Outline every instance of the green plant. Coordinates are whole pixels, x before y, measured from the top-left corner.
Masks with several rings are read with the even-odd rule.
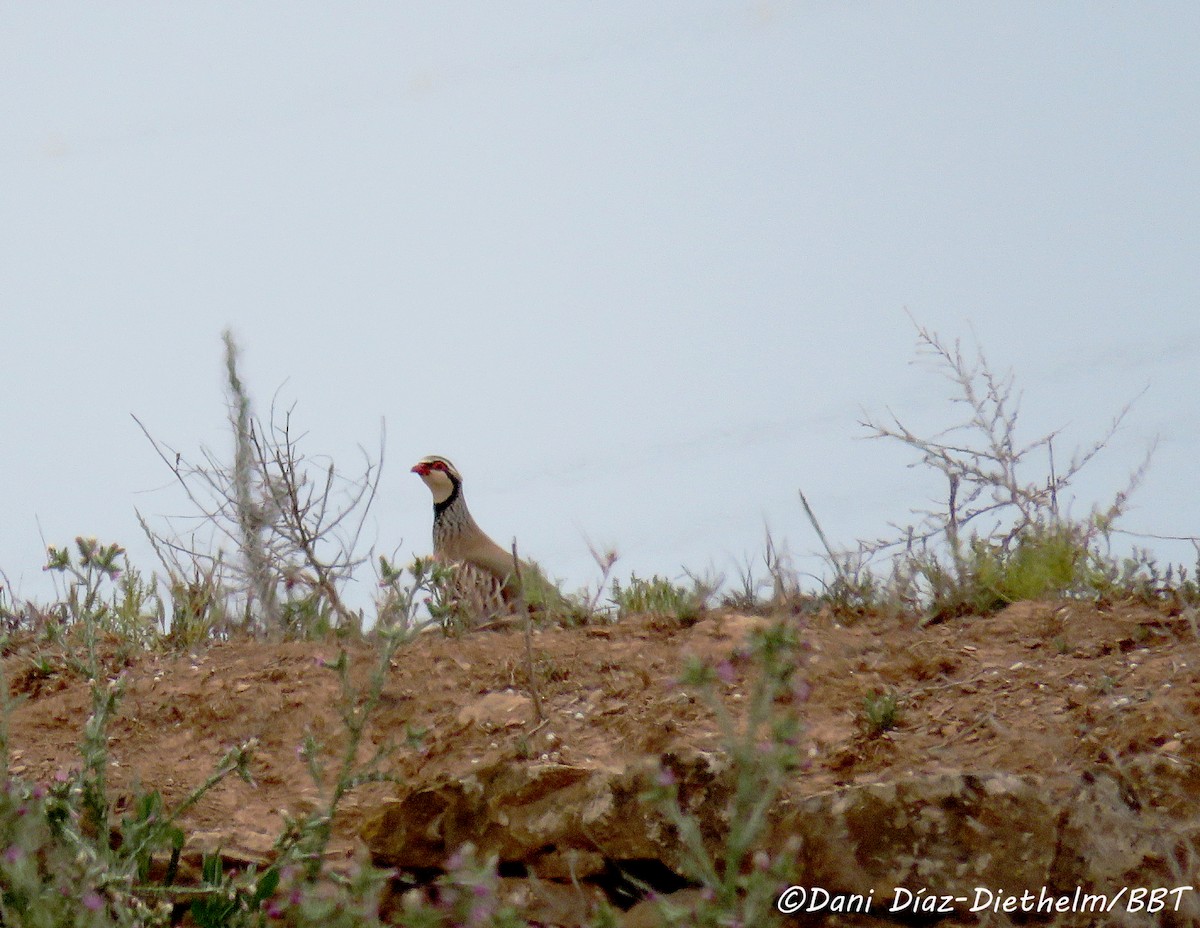
[[[406,568],[398,566],[384,555],[378,558],[378,593],[376,599],[376,627],[380,629],[394,629],[404,632],[420,630],[427,624],[418,617],[418,610],[423,605],[429,616],[429,624],[439,625],[446,634],[461,634],[474,627],[490,607],[481,599],[479,590],[460,582],[460,577],[454,566],[432,558],[416,557]]]
[[[1135,548],[1126,557],[1115,557],[1111,550],[1110,535],[1105,533],[1096,547],[1089,575],[1089,585],[1101,600],[1130,599],[1150,605],[1157,605],[1181,611],[1200,602],[1200,585],[1196,582],[1200,572],[1200,554],[1195,568],[1191,570],[1184,566],[1171,564],[1161,567],[1153,554],[1144,548]],[[1193,542],[1196,546],[1200,553],[1200,542]]]
[[[1085,528],[1072,522],[1032,523],[1007,542],[972,538],[953,567],[929,553],[913,556],[911,563],[920,574],[928,591],[928,609],[931,616],[940,618],[963,614],[985,615],[1014,602],[1054,596],[1080,595],[1095,588],[1098,576],[1098,554],[1091,545]]]
[[[873,693],[864,699],[862,711],[860,715],[860,725],[867,736],[876,737],[897,727],[901,717],[901,703],[896,693],[889,691]]]
[[[627,585],[623,585],[615,578],[612,583],[611,600],[618,609],[618,617],[623,618],[630,615],[647,614],[676,618],[683,625],[694,624],[701,616],[714,590],[694,580],[691,588],[675,584],[664,578],[654,575],[648,581],[632,574]]]
[[[1017,537],[1014,545],[1007,551],[997,546],[977,545],[976,583],[982,590],[993,591],[998,599],[1005,604],[1052,595],[1064,595],[1074,592],[1088,582],[1089,545],[1086,532],[1076,525],[1060,522],[1048,525],[1034,523],[1026,527]]]
[[[192,921],[201,928],[219,928],[238,923],[242,910],[240,894],[241,885],[248,882],[244,875],[239,878],[224,872],[220,854],[205,854],[201,863],[201,883],[203,890],[188,900],[187,911]],[[249,912],[259,908],[275,893],[280,881],[279,871],[272,868],[260,879],[254,881],[252,891],[249,896]]]
[[[685,876],[704,887],[696,907],[676,910],[668,900],[662,904],[662,916],[666,924],[696,926],[744,925],[769,926],[781,922],[774,903],[793,866],[796,848],[788,842],[772,851],[767,845],[771,829],[769,814],[782,789],[800,765],[796,748],[801,730],[799,708],[806,696],[807,684],[796,674],[802,662],[798,636],[793,623],[784,621],[754,633],[747,649],[716,665],[690,660],[680,684],[696,692],[716,717],[730,780],[729,798],[721,819],[729,824],[726,832],[717,838],[707,838],[701,820],[684,804],[679,775],[669,766],[663,766],[656,785],[642,797],[673,825],[680,843]],[[721,693],[736,682],[741,672],[752,680],[743,718],[734,716]]]
[[[301,752],[313,782],[326,796],[324,806],[302,819],[286,819],[285,835],[278,843],[281,862],[302,864],[309,879],[314,880],[321,874],[324,852],[332,833],[333,820],[345,795],[360,784],[385,779],[379,766],[392,747],[389,743],[381,744],[369,759],[360,762],[358,755],[369,719],[379,702],[391,663],[397,651],[407,639],[407,634],[399,628],[381,629],[377,634],[378,651],[375,664],[364,693],[356,692],[351,680],[349,658],[346,650],[341,650],[336,661],[325,666],[338,677],[342,694],[338,709],[346,734],[345,742],[335,776],[330,780],[319,765],[321,746],[312,735],[306,737]]]
[[[120,640],[144,649],[156,645],[166,625],[166,609],[154,577],[146,578],[137,569],[128,566],[117,577],[108,615],[107,627]]]
[[[446,863],[444,874],[436,879],[430,902],[407,906],[397,913],[397,924],[406,928],[456,928],[460,926],[479,926],[483,928],[524,928],[527,924],[512,907],[503,903],[500,895],[496,856],[481,860],[474,846],[466,844],[455,852]]]
[[[101,597],[101,589],[105,580],[115,580],[124,570],[124,549],[115,543],[102,545],[94,538],[80,536],[75,539],[77,557],[73,556],[69,547],[48,546],[45,570],[65,576],[68,580],[65,595],[61,597],[58,609],[62,626],[81,629],[86,650],[86,664],[83,669],[92,679],[98,675],[96,648],[98,634],[107,623],[111,606]]]
[[[85,726],[80,746],[81,766],[74,774],[60,774],[50,786],[8,779],[0,796],[0,924],[15,926],[147,926],[168,924],[172,910],[170,895],[185,837],[177,823],[180,816],[223,778],[234,771],[247,778],[251,743],[232,749],[211,776],[169,811],[156,791],[135,794],[126,812],[118,818],[108,788],[108,728],[123,694],[123,679],[108,681],[92,678],[92,712]],[[152,861],[167,858],[160,877],[152,877]],[[7,698],[2,706],[5,733],[10,707]],[[0,750],[7,765],[6,736]],[[0,684],[7,694],[7,682],[0,676]]]
[[[132,652],[149,648],[156,642],[163,615],[163,606],[152,582],[144,581],[138,572],[127,568],[124,549],[117,543],[101,544],[95,538],[79,536],[75,540],[75,552],[68,546],[48,546],[45,570],[65,578],[66,588],[52,611],[58,620],[42,623],[42,630],[47,640],[59,649],[58,661],[89,679],[97,679],[101,672],[101,657],[97,645],[105,633],[114,644],[117,658],[122,661]],[[102,590],[107,582],[115,586],[107,598]]]
[[[187,580],[173,575],[169,581],[172,615],[166,638],[175,647],[186,650],[211,639],[225,629],[227,623],[223,620],[220,607],[224,600],[217,587],[215,578],[212,574],[202,575],[196,570],[193,579]]]
[[[48,787],[9,780],[0,799],[0,923],[7,925],[164,926],[186,908],[194,924],[222,928],[280,923],[301,926],[377,926],[381,892],[390,875],[361,860],[346,873],[332,873],[325,864],[332,823],[346,794],[360,784],[385,778],[380,765],[391,745],[382,745],[365,762],[359,757],[367,724],[378,703],[395,654],[419,626],[414,617],[432,578],[418,572],[407,587],[391,574],[384,592],[393,622],[376,632],[376,660],[364,690],[351,683],[349,659],[344,649],[328,667],[340,680],[344,745],[332,774],[322,768],[320,745],[309,737],[302,750],[325,802],[308,816],[287,821],[272,864],[262,870],[225,871],[217,854],[203,860],[200,885],[176,886],[185,834],[178,825],[181,815],[230,772],[248,778],[253,741],[231,750],[208,779],[170,810],[157,792],[137,793],[119,813],[109,793],[108,730],[123,697],[124,679],[103,674],[95,631],[111,619],[115,635],[132,628],[121,616],[144,615],[148,595],[141,581],[120,586],[115,601],[103,596],[102,584],[119,577],[119,546],[102,546],[81,539],[78,555],[51,548],[51,569],[67,574],[70,584],[60,611],[68,628],[89,629],[87,654],[77,662],[92,682],[92,710],[79,745],[80,767]],[[0,674],[0,759],[7,767],[9,701],[7,683]],[[427,907],[410,914],[423,923],[449,926],[455,907]],[[517,924],[499,910],[494,925]],[[409,727],[409,741],[420,742],[421,731]]]
[[[54,610],[59,621],[45,624],[45,631],[62,651],[61,660],[90,681],[92,707],[79,744],[80,765],[72,774],[63,773],[49,786],[8,779],[0,803],[0,841],[5,847],[0,865],[0,923],[7,925],[166,925],[172,906],[165,895],[175,877],[185,836],[177,824],[179,817],[224,777],[235,772],[247,777],[251,743],[232,749],[211,776],[171,810],[165,807],[159,792],[136,792],[123,813],[117,814],[108,786],[108,729],[124,694],[124,677],[108,677],[100,647],[102,633],[118,650],[149,646],[155,622],[161,621],[162,604],[152,585],[125,567],[123,548],[80,536],[73,551],[67,547],[49,547],[47,569],[66,578],[67,586]],[[1,676],[0,760],[8,761],[7,721],[11,710],[7,681]],[[152,861],[166,859],[160,875],[152,877]],[[55,665],[40,653],[33,656],[51,670]],[[111,581],[116,587],[111,596],[104,596],[103,586]]]
[[[497,617],[520,611],[517,603],[506,603],[490,579],[431,558],[418,557],[408,566],[416,582],[427,595],[424,604],[431,617],[449,635],[463,634]],[[616,558],[615,551],[600,556],[594,553],[603,572],[600,582],[594,591],[586,587],[571,596],[563,592],[561,584],[550,579],[538,564],[524,560],[520,575],[521,603],[529,609],[534,620],[569,626],[588,625],[602,615],[597,603]],[[405,582],[402,570],[382,556],[379,560],[380,587],[386,589]],[[391,608],[385,595],[378,603],[381,623],[391,621]]]
[[[51,549],[51,569],[64,573],[70,584],[59,612],[63,626],[84,633],[88,646],[78,664],[92,682],[92,712],[83,730],[78,771],[62,775],[51,787],[8,781],[0,798],[0,924],[18,926],[166,926],[187,909],[192,923],[210,928],[280,924],[334,928],[379,925],[379,901],[390,874],[360,859],[347,871],[333,872],[325,864],[334,820],[346,795],[361,783],[386,779],[381,763],[392,747],[385,743],[364,761],[360,756],[367,724],[377,706],[396,652],[421,626],[416,615],[435,578],[418,569],[409,584],[384,560],[381,596],[390,619],[375,632],[376,658],[365,687],[358,689],[351,681],[349,656],[344,648],[327,668],[338,676],[342,695],[338,706],[345,738],[333,771],[326,770],[320,745],[310,736],[301,749],[324,802],[310,814],[286,821],[272,862],[265,869],[225,870],[218,854],[204,858],[199,885],[176,885],[185,838],[179,819],[206,792],[231,772],[248,778],[253,741],[232,750],[208,779],[170,810],[157,792],[136,793],[121,812],[114,804],[108,781],[108,729],[120,706],[125,682],[104,672],[96,633],[102,626],[117,635],[135,632],[127,617],[146,615],[150,596],[141,580],[120,585],[114,599],[104,596],[103,585],[120,577],[119,548],[80,540],[78,554]],[[496,896],[494,861],[480,863],[467,854],[441,882],[437,901],[405,909],[401,924],[452,926],[472,912],[473,924],[503,926],[523,924]],[[0,673],[0,761],[8,764],[9,689]],[[418,746],[424,732],[408,726],[407,742]],[[492,890],[486,914],[479,906],[489,879]]]
[[[918,464],[939,474],[946,485],[945,504],[913,512],[914,520],[892,536],[859,543],[853,553],[832,550],[802,495],[802,503],[820,537],[835,578],[827,584],[827,599],[841,612],[886,603],[902,608],[922,608],[932,620],[968,613],[987,613],[1018,599],[1096,593],[1114,573],[1113,561],[1103,550],[1149,465],[1150,452],[1108,504],[1094,507],[1084,519],[1064,516],[1063,499],[1082,470],[1104,449],[1130,409],[1121,409],[1101,438],[1078,450],[1063,469],[1055,465],[1056,430],[1025,442],[1018,435],[1020,404],[1012,373],[996,374],[979,348],[972,355],[916,323],[919,353],[953,384],[952,404],[964,413],[961,420],[927,438],[894,417],[887,421],[867,416],[861,422],[873,438],[897,442],[918,453]],[[891,565],[884,580],[868,566],[874,557],[886,557]],[[1046,470],[1030,472],[1033,460],[1044,455]],[[1152,586],[1157,575],[1145,568],[1140,573]]]
[[[93,854],[78,853],[56,833],[70,811],[61,784],[53,793],[44,785],[8,780],[0,792],[0,922],[9,926],[75,926],[93,928],[111,925],[134,906],[127,879],[98,864]]]

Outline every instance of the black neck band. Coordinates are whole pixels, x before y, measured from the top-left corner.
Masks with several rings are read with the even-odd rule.
[[[458,481],[452,480],[452,492],[446,499],[439,503],[434,502],[434,512],[436,518],[440,516],[460,497],[460,485]]]

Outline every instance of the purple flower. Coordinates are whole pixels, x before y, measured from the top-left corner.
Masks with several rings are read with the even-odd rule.
[[[88,890],[82,895],[81,900],[82,904],[90,911],[95,912],[100,910],[103,906],[103,900],[99,894],[94,890]]]
[[[663,767],[658,771],[657,780],[658,785],[665,787],[671,787],[676,785],[677,779],[674,773],[669,768]]]
[[[722,660],[715,668],[716,675],[724,684],[732,684],[736,678],[736,674],[733,665],[729,660]]]
[[[483,926],[489,921],[492,914],[492,907],[486,904],[476,904],[469,911],[467,924],[470,926]]]
[[[3,855],[4,862],[11,865],[17,863],[23,855],[22,849],[18,845],[13,845],[6,849]]]
[[[46,786],[41,783],[36,783],[31,794],[34,799],[40,800],[46,796],[48,791]]]

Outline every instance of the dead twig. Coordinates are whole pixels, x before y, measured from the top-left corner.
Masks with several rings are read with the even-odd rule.
[[[266,422],[254,416],[249,395],[238,371],[238,351],[230,332],[224,334],[229,423],[234,439],[233,461],[225,461],[202,446],[197,462],[156,440],[136,416],[135,421],[182,488],[196,515],[167,518],[167,530],[148,533],[171,578],[180,578],[195,574],[211,578],[220,597],[238,602],[238,609],[224,609],[225,614],[240,612],[252,630],[308,631],[330,620],[343,627],[360,624],[362,615],[346,606],[342,590],[358,568],[372,558],[359,550],[368,515],[376,496],[385,455],[386,432],[382,425],[377,459],[360,446],[365,466],[358,477],[347,477],[329,460],[311,460],[300,448],[303,437],[293,430],[293,409],[280,410],[274,398]],[[195,523],[182,533],[174,519],[187,519]]]
[[[514,576],[517,593],[516,600],[518,611],[523,617],[526,669],[534,712],[532,724],[539,725],[545,722],[539,690],[535,676],[532,643],[532,617],[524,596],[521,563],[518,553],[517,543],[515,538],[512,543],[512,554],[514,569]]]

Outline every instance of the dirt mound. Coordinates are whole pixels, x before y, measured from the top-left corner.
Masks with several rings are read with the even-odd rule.
[[[1143,607],[1098,608],[1078,603],[1020,603],[989,619],[965,617],[922,629],[912,617],[866,617],[844,625],[823,614],[802,621],[809,696],[804,708],[807,769],[798,788],[806,796],[898,779],[978,772],[1016,774],[1036,784],[1040,798],[1052,805],[1077,801],[1081,779],[1102,773],[1141,806],[1165,813],[1197,835],[1200,814],[1200,644],[1189,620]],[[667,753],[683,756],[718,749],[719,737],[705,704],[676,682],[687,654],[719,661],[741,646],[762,618],[714,613],[690,628],[650,617],[600,627],[540,629],[533,637],[535,672],[548,721],[531,724],[521,633],[483,632],[456,638],[425,634],[398,652],[360,752],[364,759],[384,744],[394,746],[384,765],[399,784],[371,784],[351,793],[336,824],[335,854],[347,856],[365,822],[386,799],[417,785],[450,781],[507,765],[617,771]],[[364,686],[377,652],[363,642],[270,642],[237,638],[188,655],[139,654],[121,668],[126,691],[111,729],[110,780],[117,791],[155,787],[172,805],[203,781],[232,745],[256,738],[253,786],[230,777],[188,812],[184,823],[194,847],[217,846],[249,861],[267,857],[287,815],[305,812],[321,803],[322,792],[310,779],[301,749],[307,735],[317,739],[330,770],[345,745],[340,679],[329,667],[345,647],[356,686]],[[92,704],[88,684],[70,671],[48,672],[28,648],[5,657],[5,673],[21,700],[10,718],[11,774],[45,781],[80,764],[77,745]],[[889,690],[900,699],[899,725],[873,734],[862,725],[864,699]],[[722,681],[725,696],[736,703],[747,683],[737,674]]]

